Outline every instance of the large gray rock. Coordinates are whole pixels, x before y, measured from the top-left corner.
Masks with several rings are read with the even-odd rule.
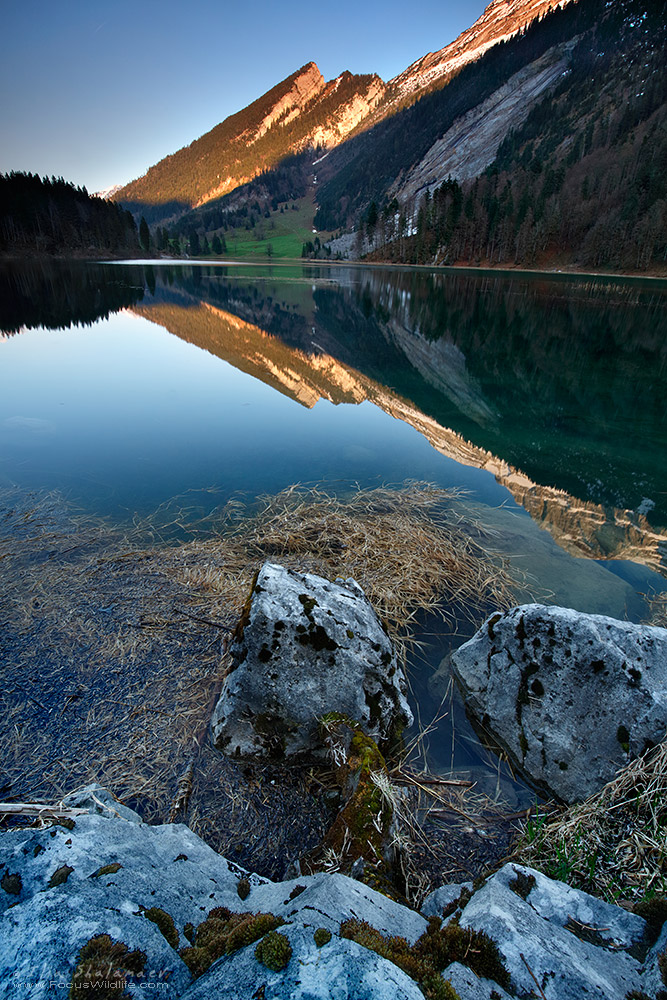
[[[642,918],[547,877],[534,870],[509,863],[489,879],[467,904],[460,919],[461,926],[486,932],[497,944],[512,978],[513,991],[519,996],[534,995],[536,978],[547,1000],[580,1000],[584,997],[602,1000],[624,1000],[627,992],[641,989],[640,963],[628,953],[640,946],[645,937],[646,925]]]
[[[430,893],[424,900],[420,908],[421,914],[426,917],[436,916],[442,918],[445,914],[449,916],[456,909],[454,904],[458,904],[462,897],[466,900],[472,892],[473,886],[472,881],[463,883],[452,883],[441,886]]]
[[[341,874],[318,874],[276,884],[226,862],[184,825],[153,826],[120,818],[111,799],[112,810],[80,815],[73,825],[7,831],[0,836],[0,998],[42,1000],[67,996],[79,949],[93,937],[104,935],[146,955],[143,974],[129,984],[132,994],[154,989],[168,1000],[229,1000],[256,996],[274,1000],[421,1000],[421,990],[400,969],[371,951],[339,936],[341,922],[352,917],[368,923],[386,936],[402,936],[413,944],[428,928],[423,916]],[[488,933],[497,943],[512,977],[512,989],[505,990],[456,963],[443,972],[463,1000],[494,1000],[533,995],[534,975],[548,1000],[578,1000],[582,997],[619,1000],[632,988],[654,993],[660,983],[657,957],[665,947],[665,933],[648,957],[644,974],[634,955],[643,953],[645,922],[640,918],[521,866],[508,864],[485,883],[464,907],[460,923]],[[285,970],[274,973],[257,961],[254,944],[218,960],[196,982],[176,950],[188,943],[187,924],[198,926],[215,906],[238,912],[271,912],[285,921],[280,930],[290,941],[293,954]],[[178,942],[166,933],[145,912],[157,907],[172,918]],[[318,949],[313,934],[322,927],[332,938]],[[240,878],[249,880],[250,892],[241,899],[238,892]],[[96,800],[109,801],[100,788],[94,790]]]
[[[70,983],[80,949],[93,937],[104,935],[146,955],[142,989],[154,989],[169,1000],[185,995],[193,978],[176,951],[145,912],[157,908],[172,917],[180,947],[187,945],[186,926],[198,926],[214,907],[224,906],[235,912],[271,912],[285,920],[288,934],[295,935],[311,974],[333,984],[336,976],[368,984],[359,996],[372,996],[372,982],[394,984],[396,997],[415,1000],[421,996],[414,984],[391,964],[337,936],[342,921],[354,917],[368,922],[382,933],[416,939],[426,930],[425,918],[362,884],[339,874],[308,876],[276,884],[237,867],[216,853],[184,825],[150,826],[119,815],[114,798],[98,787],[92,791],[98,801],[112,803],[112,809],[78,816],[73,824],[8,831],[0,835],[0,997],[14,1000],[19,995],[29,1000],[68,995],[58,984]],[[237,997],[233,984],[237,977],[254,976],[258,985],[272,978],[279,987],[281,978],[257,963],[253,945],[229,959],[226,973],[232,985],[225,994],[222,980],[209,995]],[[332,932],[332,940],[320,956],[311,935],[319,926]],[[296,979],[306,984],[295,996],[307,996],[308,978],[297,962],[292,964]],[[238,893],[239,879],[248,879],[251,891],[242,900]],[[392,996],[389,985],[378,997]],[[291,994],[267,991],[266,997]]]
[[[562,608],[530,604],[490,617],[474,637],[452,655],[453,671],[463,689],[467,707],[528,775],[567,803],[579,801],[601,789],[632,758],[663,739],[667,728],[667,629],[637,625],[597,615],[589,615]]]
[[[511,1000],[510,995],[500,986],[492,980],[478,977],[471,969],[459,963],[452,963],[443,971],[442,976],[455,990],[460,1000]]]
[[[652,997],[665,990],[667,984],[663,978],[660,966],[662,960],[663,967],[667,956],[667,924],[665,924],[658,938],[646,956],[644,966],[642,970],[642,991]]]
[[[330,712],[337,711],[360,723],[366,732],[381,742],[397,727],[409,725],[413,719],[405,697],[406,683],[391,643],[367,598],[353,579],[332,583],[318,576],[294,572],[267,562],[261,569],[252,593],[249,610],[230,649],[232,665],[211,722],[215,744],[227,754],[247,758],[289,758],[298,755],[325,756],[318,731],[318,719]]]
[[[65,796],[62,801],[63,807],[87,809],[89,813],[126,820],[130,822],[142,822],[141,817],[134,811],[120,803],[111,792],[98,783],[93,783],[77,790]]]
[[[279,972],[272,972],[256,960],[253,945],[231,956],[225,956],[213,965],[184,995],[182,1000],[236,1000],[261,996],[263,1000],[424,1000],[424,995],[416,983],[395,965],[352,941],[336,938],[319,949],[315,943],[313,935],[318,926],[317,914],[313,913],[311,925],[282,927],[280,931],[289,939],[293,954],[287,967]]]

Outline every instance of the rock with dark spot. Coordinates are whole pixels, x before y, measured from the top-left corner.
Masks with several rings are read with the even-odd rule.
[[[630,759],[642,754],[646,747],[661,742],[667,727],[667,629],[643,626],[557,607],[525,605],[488,620],[472,639],[452,655],[453,671],[463,689],[467,708],[479,719],[528,776],[567,803],[583,800],[606,784]]]
[[[413,720],[406,699],[406,681],[391,643],[366,596],[353,579],[333,583],[312,574],[301,574],[267,562],[258,574],[244,622],[229,650],[233,663],[212,718],[212,731],[216,746],[228,755],[244,758],[281,759],[325,756],[317,720],[334,711],[351,718],[380,744]],[[266,647],[271,638],[271,651]]]

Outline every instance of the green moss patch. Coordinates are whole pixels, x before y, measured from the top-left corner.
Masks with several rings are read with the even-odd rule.
[[[74,870],[74,868],[67,865],[63,865],[52,874],[48,882],[48,887],[53,888],[65,883]]]
[[[283,923],[282,919],[270,914],[262,914],[235,913],[224,907],[217,907],[210,912],[206,920],[199,925],[194,936],[193,945],[181,948],[179,954],[195,978],[199,977],[209,968],[212,963],[225,954],[229,954],[258,940]]]
[[[7,893],[13,895],[20,895],[22,888],[22,879],[20,873],[11,873],[7,870],[3,875],[0,881],[0,887]]]
[[[319,927],[321,928],[316,929],[313,935],[314,942],[319,949],[331,941],[332,935],[330,931],[325,928]]]
[[[376,868],[384,869],[386,865],[386,847],[394,811],[374,779],[373,774],[387,774],[386,763],[375,742],[363,732],[359,724],[348,720],[338,720],[333,713],[326,720],[326,731],[329,739],[344,746],[349,742],[349,749],[346,761],[337,768],[337,779],[343,791],[354,789],[329,831],[322,846],[334,851],[350,864],[359,858],[363,858]],[[349,734],[346,730],[352,730],[351,740]]]
[[[127,945],[122,942],[116,942],[107,934],[92,937],[80,950],[69,993],[71,1000],[80,996],[83,989],[94,990],[94,995],[103,1000],[118,1000],[132,995],[125,989],[128,980],[141,976],[145,968],[146,954],[138,949],[130,952]]]
[[[115,874],[124,867],[119,862],[114,862],[99,868],[88,877],[92,878],[96,878],[111,874]]]
[[[266,934],[258,943],[255,950],[255,958],[272,971],[282,971],[288,964],[292,955],[292,949],[288,939],[285,935],[273,930]]]
[[[160,908],[154,907],[143,911],[143,916],[155,924],[169,944],[174,950],[178,950],[179,939],[179,935],[172,917],[164,910]]]
[[[495,943],[483,932],[460,927],[454,920],[442,929],[438,918],[431,918],[427,929],[414,945],[410,945],[405,938],[384,936],[365,921],[349,920],[341,924],[341,937],[349,939],[375,952],[396,965],[419,984],[427,1000],[455,1000],[457,993],[439,974],[452,962],[458,962],[467,966],[480,977],[491,979],[507,990],[510,985],[510,977]]]

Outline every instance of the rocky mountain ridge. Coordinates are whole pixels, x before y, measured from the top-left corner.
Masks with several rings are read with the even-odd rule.
[[[426,54],[389,82],[393,92],[392,103],[397,103],[439,83],[443,83],[463,66],[478,59],[493,46],[510,39],[534,20],[543,16],[555,8],[564,6],[572,0],[492,0],[471,27],[463,32],[451,43],[438,51]]]
[[[310,62],[240,112],[230,117],[188,146],[165,158],[149,169],[146,174],[117,191],[116,199],[147,216],[151,222],[177,217],[189,209],[198,207],[223,196],[277,165],[288,156],[309,148],[329,147],[342,141],[382,100],[386,87],[377,75],[357,76],[346,71],[327,83],[314,62]]]
[[[528,23],[571,0],[492,0],[480,18],[448,46],[419,59],[386,85],[376,74],[356,76],[346,71],[327,83],[314,62],[308,63],[244,109],[226,119],[203,136],[149,168],[145,175],[112,192],[115,199],[146,215],[151,222],[177,217],[185,211],[222,197],[293,154],[309,147],[328,150],[342,143],[350,134],[366,129],[432,89],[441,87],[463,66],[480,58],[488,49],[520,32]]]

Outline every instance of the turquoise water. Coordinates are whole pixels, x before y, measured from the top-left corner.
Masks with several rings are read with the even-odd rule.
[[[647,611],[642,595],[664,590],[667,561],[667,284],[662,282],[530,277],[335,266],[190,266],[169,263],[3,267],[0,279],[0,485],[25,490],[57,490],[79,507],[121,522],[144,516],[177,495],[202,515],[234,495],[250,498],[300,482],[324,484],[334,491],[421,479],[466,490],[468,509],[496,533],[497,547],[525,577],[521,599],[538,599],[640,621]],[[423,711],[433,711],[446,690],[446,675],[433,674],[453,640],[430,638],[425,667],[416,683]]]

